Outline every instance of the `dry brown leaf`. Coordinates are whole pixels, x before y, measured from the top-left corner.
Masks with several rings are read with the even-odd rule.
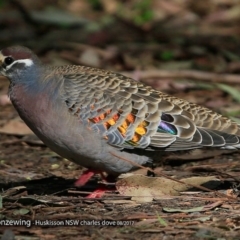
[[[11,104],[10,98],[9,98],[7,94],[2,94],[4,95],[0,95],[0,106],[3,106]]]
[[[112,14],[116,13],[117,9],[118,11],[119,5],[118,1],[114,0],[111,1],[107,0],[109,1],[105,0],[101,0],[101,2],[105,11],[110,14]]]
[[[18,118],[11,120],[7,122],[4,126],[0,128],[0,133],[3,133],[11,135],[20,135],[20,136],[24,135],[33,134],[33,133],[26,125],[23,121]]]
[[[178,195],[182,192],[192,188],[192,186],[186,185],[188,184],[199,185],[206,183],[210,181],[219,181],[215,176],[199,177],[194,177],[181,179],[181,181],[187,183],[187,184],[183,184],[163,177],[149,177],[142,175],[134,175],[120,180],[116,183],[116,187],[120,194],[127,196],[132,196],[132,200],[139,202],[150,202],[154,199],[160,199],[164,196],[169,195]]]
[[[85,49],[82,53],[79,59],[82,64],[84,65],[88,65],[94,67],[100,67],[101,61],[101,60],[98,53],[94,49],[88,48],[89,49]]]

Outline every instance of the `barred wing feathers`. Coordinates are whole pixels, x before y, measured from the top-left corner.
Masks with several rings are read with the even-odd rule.
[[[110,145],[123,148],[158,148],[162,148],[166,151],[186,150],[206,146],[212,147],[235,148],[240,147],[239,141],[240,133],[240,129],[238,124],[225,117],[206,108],[166,94],[119,74],[103,70],[80,66],[71,66],[62,68],[60,67],[54,70],[62,77],[63,90],[62,95],[67,107],[71,113],[80,119],[82,123],[89,126],[103,136]]]

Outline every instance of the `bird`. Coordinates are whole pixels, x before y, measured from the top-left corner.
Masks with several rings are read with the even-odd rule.
[[[86,168],[85,175],[77,181],[79,186],[84,185],[93,174],[105,172],[115,177],[153,161],[152,154],[159,157],[161,152],[168,152],[187,151],[198,148],[209,148],[216,147],[226,149],[240,149],[240,125],[226,117],[207,108],[167,94],[157,90],[145,84],[115,72],[78,65],[52,66],[44,65],[34,52],[24,46],[13,46],[5,48],[0,51],[0,74],[8,78],[10,82],[8,93],[12,103],[21,118],[36,135],[51,149],[61,156]]]

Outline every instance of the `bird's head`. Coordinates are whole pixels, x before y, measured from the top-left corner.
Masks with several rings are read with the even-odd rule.
[[[0,75],[6,76],[10,81],[10,82],[25,81],[31,80],[26,76],[29,76],[34,75],[34,71],[36,72],[37,67],[36,66],[40,64],[40,61],[36,55],[29,49],[25,47],[17,46],[13,46],[15,47],[10,47],[2,49],[0,52]]]

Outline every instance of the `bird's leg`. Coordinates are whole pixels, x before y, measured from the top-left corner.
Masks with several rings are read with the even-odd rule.
[[[105,185],[106,184],[101,184],[101,186],[100,186],[94,191],[90,194],[86,196],[88,197],[85,198],[100,198],[104,195],[106,191],[114,191],[116,190],[115,185],[110,187],[110,188],[109,190],[109,186]],[[102,178],[104,182],[109,183],[115,182],[116,181],[116,177],[111,175],[108,175],[106,178],[103,173],[104,172],[100,172],[101,178]]]
[[[109,180],[112,180],[111,176],[109,176],[105,177],[102,171],[97,170],[93,170],[89,169],[83,172],[83,173],[75,183],[75,186],[79,187],[85,185],[90,179],[92,177],[97,174],[100,174],[101,178],[106,182],[109,182]],[[85,198],[101,198],[108,189],[107,186],[103,185],[99,187],[94,191]]]
[[[104,195],[107,190],[108,190],[106,186],[103,186],[99,187],[90,194],[85,197],[87,198],[100,198]]]
[[[77,187],[84,186],[94,175],[98,174],[102,175],[100,176],[103,177],[103,173],[101,171],[97,170],[95,170],[87,169],[87,170],[83,172],[83,173],[78,179],[75,183],[74,185]],[[105,178],[104,176],[103,180]]]

